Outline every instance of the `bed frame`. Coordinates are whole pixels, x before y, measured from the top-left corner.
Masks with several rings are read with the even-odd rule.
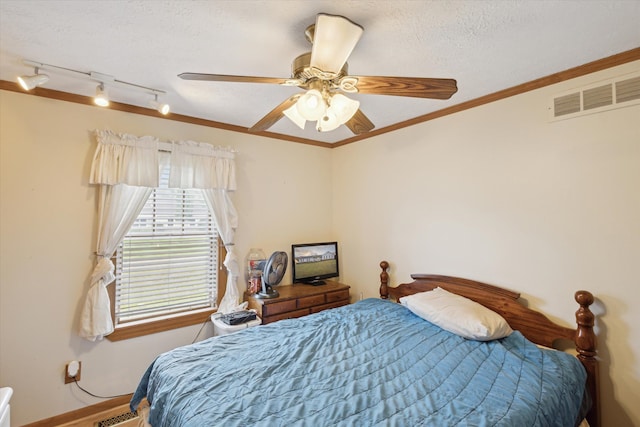
[[[414,274],[410,275],[414,281],[393,287],[388,286],[389,278],[388,272],[389,264],[386,260],[379,263],[382,270],[380,277],[380,297],[397,301],[404,296],[440,287],[450,292],[464,296],[481,304],[502,315],[512,328],[519,331],[532,342],[545,346],[554,348],[554,342],[561,340],[568,340],[575,343],[578,358],[587,371],[587,386],[592,402],[592,406],[586,418],[591,427],[600,427],[598,363],[596,357],[596,337],[593,329],[595,316],[588,307],[595,301],[593,295],[589,291],[580,290],[575,293],[575,300],[580,305],[575,314],[577,329],[563,327],[553,322],[541,313],[528,308],[518,301],[521,294],[491,285],[467,279],[438,275]]]

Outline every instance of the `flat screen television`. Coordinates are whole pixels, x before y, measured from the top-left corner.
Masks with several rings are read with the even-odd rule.
[[[292,244],[292,278],[294,283],[306,283],[314,285],[320,285],[325,283],[324,279],[334,278],[339,276],[338,250],[338,246],[337,242],[325,242],[319,243]]]

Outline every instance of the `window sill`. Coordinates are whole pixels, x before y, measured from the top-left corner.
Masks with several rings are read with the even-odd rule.
[[[182,315],[166,319],[153,321],[129,326],[121,326],[115,329],[113,333],[109,334],[105,338],[111,341],[119,341],[142,336],[203,323],[217,310],[206,310],[200,312]]]

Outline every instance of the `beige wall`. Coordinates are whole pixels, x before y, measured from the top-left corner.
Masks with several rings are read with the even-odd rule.
[[[132,392],[146,367],[159,353],[193,341],[201,325],[116,343],[107,341],[93,343],[80,339],[76,333],[79,315],[93,261],[91,254],[95,249],[96,207],[95,188],[86,184],[96,142],[91,135],[93,129],[106,129],[138,135],[152,135],[164,140],[185,139],[231,146],[237,150],[238,190],[233,199],[241,218],[236,241],[239,255],[242,260],[251,246],[260,247],[268,254],[276,250],[288,251],[292,242],[331,238],[331,150],[226,132],[203,127],[46,99],[0,90],[0,384],[13,386],[12,411],[13,425],[21,425],[101,401],[89,397],[72,385],[63,384],[64,365],[75,358],[82,361],[82,386],[95,393],[107,396]],[[207,325],[200,338],[211,336],[212,330]]]
[[[393,284],[408,280],[411,272],[441,273],[473,278],[520,291],[528,303],[569,326],[573,320],[572,294],[581,287],[596,294],[605,426],[640,425],[640,408],[634,403],[640,399],[640,315],[634,307],[640,269],[640,110],[638,106],[552,123],[547,122],[548,100],[556,93],[640,68],[637,62],[332,150],[236,134],[207,128],[0,91],[0,384],[15,387],[11,410],[16,426],[98,402],[63,382],[64,363],[75,358],[83,362],[82,385],[99,394],[131,393],[147,365],[161,352],[193,341],[199,325],[119,343],[83,341],[75,333],[95,245],[95,189],[86,183],[95,142],[89,132],[97,128],[167,139],[188,139],[231,146],[238,150],[238,192],[233,198],[241,217],[237,245],[241,259],[252,245],[267,251],[288,250],[290,243],[335,238],[340,241],[342,281],[352,285],[354,298],[377,296],[380,259],[390,260]],[[212,334],[208,326],[199,338]]]
[[[334,232],[342,244],[342,279],[354,287],[354,295],[377,296],[379,277],[378,263],[384,259],[390,261],[393,284],[410,281],[410,273],[429,273],[459,276],[484,281],[522,292],[522,297],[533,307],[570,326],[577,307],[572,298],[576,289],[588,289],[596,295],[597,330],[600,344],[603,413],[604,426],[640,426],[640,311],[636,306],[640,291],[640,105],[551,123],[547,109],[551,97],[560,92],[640,69],[640,61],[563,83],[333,150],[334,162],[333,216]]]

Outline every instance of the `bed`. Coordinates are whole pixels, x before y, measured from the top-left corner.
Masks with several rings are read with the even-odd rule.
[[[131,401],[133,411],[145,397],[149,403],[148,422],[153,426],[407,426],[525,426],[568,426],[580,424],[585,417],[591,427],[599,427],[597,368],[593,314],[589,309],[594,297],[587,291],[577,291],[576,329],[556,325],[543,315],[520,304],[518,293],[467,279],[430,275],[412,275],[413,281],[396,287],[389,286],[388,262],[380,263],[380,296],[300,318],[285,320],[184,346],[160,355],[145,372]],[[504,338],[483,340],[469,339],[443,329],[417,315],[405,305],[409,295],[420,296],[433,289],[466,297],[501,315],[515,331]],[[558,339],[574,341],[578,356],[551,349]]]

